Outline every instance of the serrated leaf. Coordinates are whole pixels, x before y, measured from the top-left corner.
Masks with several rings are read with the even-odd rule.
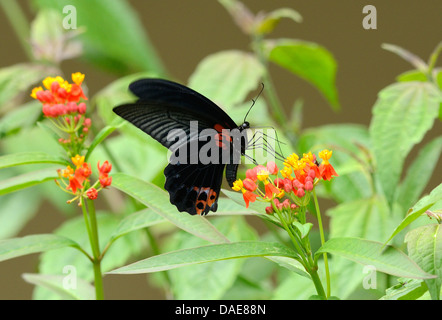
[[[37,253],[61,248],[70,246],[71,247],[78,247],[77,243],[70,239],[52,234],[41,234],[37,235],[31,235],[23,237],[17,238],[13,238],[0,241],[0,261],[3,261],[22,256],[34,253]]]
[[[236,50],[229,50],[216,53],[208,56],[201,61],[189,79],[188,86],[199,92],[210,99],[228,109],[234,105],[243,102],[251,90],[259,90],[259,82],[264,72],[264,69],[260,62],[251,54]]]
[[[433,279],[425,279],[429,291],[433,300],[440,300],[440,293],[442,282],[442,229],[440,224],[430,224],[412,230],[408,232],[405,238],[405,242],[407,243],[408,253],[411,258],[426,272],[437,275],[437,278]]]
[[[186,213],[178,212],[175,206],[170,203],[167,192],[152,184],[122,173],[117,173],[112,175],[112,186],[126,193],[147,206],[154,211],[178,227],[197,236],[212,242],[218,243],[227,242],[228,240],[205,218],[201,216],[192,216]]]
[[[402,252],[391,246],[386,247],[380,242],[366,240],[358,238],[343,237],[341,238],[333,238],[329,240],[315,253],[315,257],[325,252],[333,255],[337,255],[365,265],[369,265],[374,267],[378,271],[397,276],[416,279],[430,279],[436,276],[424,271],[413,261]]]
[[[333,179],[327,186],[328,194],[332,196],[338,203],[347,202],[359,199],[367,198],[372,195],[370,184],[369,165],[364,150],[369,150],[369,135],[366,127],[355,124],[335,124],[333,125],[327,125],[314,128],[310,128],[304,131],[298,141],[297,150],[299,154],[311,152],[316,154],[323,149],[328,149],[333,150],[333,156],[330,161],[339,175],[339,179]]]
[[[331,53],[323,47],[315,43],[298,40],[286,39],[270,40],[266,41],[266,48],[269,61],[273,62],[286,69],[310,83],[320,91],[335,110],[339,110],[340,106],[337,89],[335,84],[337,68],[337,63]]]
[[[184,266],[202,263],[228,259],[252,257],[265,256],[275,256],[296,257],[297,255],[294,251],[278,243],[272,243],[252,241],[244,241],[225,244],[220,244],[210,245],[194,248],[180,250],[163,254],[139,261],[124,267],[114,270],[108,273],[115,274],[126,274],[147,273],[168,270]]]
[[[419,152],[419,153],[408,168],[404,179],[399,186],[398,190],[396,193],[396,201],[405,209],[411,207],[419,198],[433,174],[434,170],[437,166],[442,150],[442,136],[439,136],[426,144]]]
[[[441,98],[440,92],[431,83],[417,82],[404,82],[391,85],[381,91],[375,104],[373,110],[373,117],[370,126],[370,133],[372,144],[372,148],[376,164],[376,175],[381,184],[387,200],[391,203],[400,178],[405,158],[413,146],[421,141],[425,134],[432,126],[437,115]]]

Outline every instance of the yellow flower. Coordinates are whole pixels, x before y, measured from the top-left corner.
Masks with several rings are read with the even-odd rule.
[[[63,170],[62,171],[62,176],[66,178],[74,174],[74,172],[73,168],[72,168],[69,166],[67,166],[67,168]]]
[[[287,157],[284,162],[284,165],[288,166],[292,166],[293,167],[295,163],[299,160],[299,156],[297,154],[293,153]]]
[[[232,190],[233,189],[235,191],[239,191],[243,189],[243,183],[241,179],[239,179],[233,182]]]
[[[30,96],[35,99],[37,99],[37,92],[42,91],[43,91],[43,89],[40,85],[40,87],[36,87],[32,89],[32,92]]]
[[[266,169],[264,169],[257,172],[257,179],[261,181],[266,181],[269,176],[269,171]]]
[[[292,172],[292,168],[288,166],[286,166],[280,171],[282,176],[284,177],[282,178],[287,178],[291,180],[294,178],[291,176]]]
[[[332,151],[325,149],[320,152],[319,153],[319,157],[323,160],[322,164],[327,165],[329,164],[328,160],[330,159],[332,155]]]
[[[85,76],[85,75],[79,72],[77,72],[72,74],[72,79],[75,84],[80,85],[81,85],[84,80]]]
[[[84,162],[85,156],[81,156],[77,154],[76,156],[71,158],[71,159],[73,163],[77,168],[82,166]]]

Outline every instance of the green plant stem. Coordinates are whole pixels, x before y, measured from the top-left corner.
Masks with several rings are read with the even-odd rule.
[[[435,49],[431,55],[428,64],[428,72],[431,76],[431,73],[433,70],[436,64],[437,60],[439,56],[442,51],[442,42],[440,42]]]
[[[6,17],[9,21],[21,44],[29,60],[33,61],[34,59],[29,42],[30,36],[30,26],[26,18],[26,17],[17,1],[5,0],[0,0],[0,5],[5,13]]]
[[[96,298],[98,300],[103,300],[104,298],[102,276],[101,267],[101,263],[102,257],[100,253],[99,247],[98,230],[97,224],[94,204],[92,200],[87,200],[86,203],[83,197],[81,199],[81,205],[90,242],[93,254],[93,258],[92,262],[93,264]]]
[[[323,227],[320,210],[317,197],[316,194],[315,189],[313,189],[313,193],[315,206],[317,214],[317,216],[318,224],[320,233],[321,245],[324,245],[325,241],[325,239]],[[330,275],[328,261],[327,253],[323,254],[326,277],[327,293],[326,298],[330,297],[331,292],[330,283]]]
[[[318,294],[319,295],[325,298],[327,298],[321,281],[317,272],[317,266],[315,266],[310,254],[306,257],[304,252],[296,239],[294,234],[283,218],[273,201],[272,202],[272,206],[274,211],[278,216],[284,228],[289,235],[302,260],[303,265],[306,270],[310,275],[315,287]]]

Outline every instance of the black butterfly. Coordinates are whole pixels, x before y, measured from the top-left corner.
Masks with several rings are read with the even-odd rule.
[[[175,152],[164,171],[166,179],[164,188],[169,192],[170,202],[176,206],[179,211],[185,211],[192,215],[204,215],[211,211],[217,211],[217,202],[221,187],[224,168],[226,166],[226,179],[231,187],[235,181],[238,167],[238,158],[245,153],[247,139],[245,135],[239,134],[239,147],[234,148],[235,144],[232,137],[228,134],[224,134],[222,129],[227,129],[241,133],[251,125],[246,121],[239,126],[219,107],[214,103],[194,90],[174,82],[161,79],[141,79],[130,84],[128,89],[139,98],[136,102],[115,107],[113,111],[120,116],[151,136],[165,147],[170,149],[176,147]],[[229,148],[229,161],[223,161],[219,155],[219,160],[211,163],[204,163],[199,160],[195,162],[191,158],[195,155],[192,151],[188,152],[184,162],[179,156],[180,151],[193,149],[199,152],[207,142],[203,138],[216,143],[220,155]],[[186,133],[185,143],[180,143],[167,136],[173,129],[179,129]],[[192,135],[191,121],[198,121],[198,135]],[[210,133],[204,137],[204,129],[213,129],[205,131]]]

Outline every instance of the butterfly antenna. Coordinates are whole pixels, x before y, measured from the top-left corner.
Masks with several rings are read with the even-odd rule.
[[[255,99],[252,99],[252,104],[248,111],[247,112],[244,118],[244,121],[242,122],[246,122],[247,117],[251,110],[255,104],[257,100],[260,96],[264,89],[264,83],[261,83],[261,89],[259,93],[258,94]]]

